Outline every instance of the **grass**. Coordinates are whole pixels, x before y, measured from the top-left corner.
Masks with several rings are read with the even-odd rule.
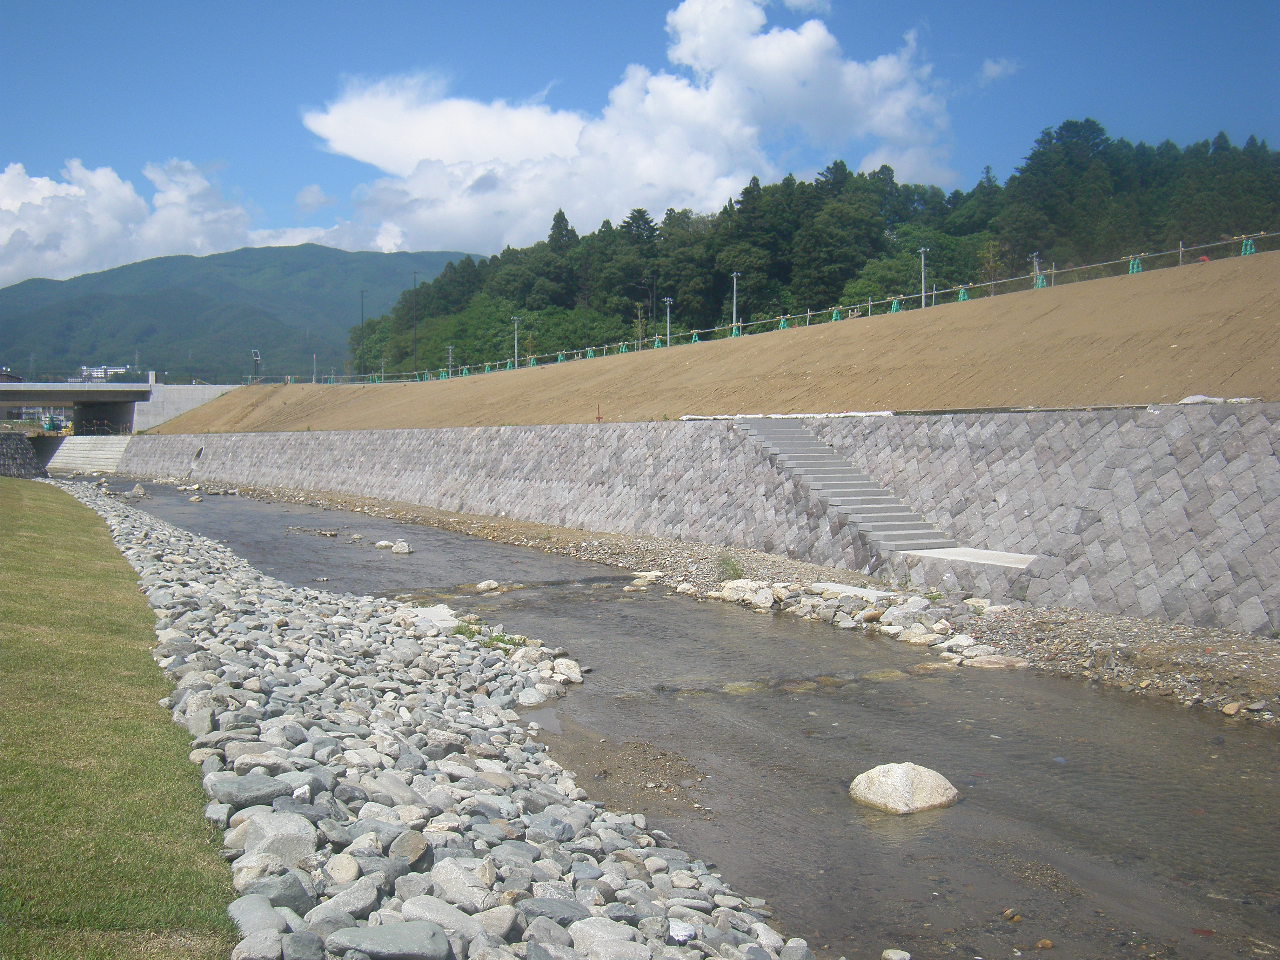
[[[716,559],[717,570],[722,580],[726,581],[744,579],[745,573],[741,563],[728,553],[722,553]]]
[[[237,938],[224,910],[234,896],[214,826],[203,819],[199,770],[186,759],[190,739],[157,703],[170,687],[150,657],[155,621],[128,564],[116,550],[98,516],[58,489],[36,482],[0,477],[0,818],[0,955],[10,960],[226,959]]]

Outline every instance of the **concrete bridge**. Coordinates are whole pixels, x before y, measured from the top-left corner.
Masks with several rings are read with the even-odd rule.
[[[230,385],[178,385],[158,384],[153,381],[146,383],[73,383],[0,382],[0,410],[16,407],[73,407],[74,434],[126,434],[146,430],[204,403],[234,388]]]

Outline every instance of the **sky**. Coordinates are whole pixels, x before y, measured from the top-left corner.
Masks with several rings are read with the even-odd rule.
[[[1014,173],[1040,132],[1069,119],[1096,118],[1114,138],[1185,145],[1225,133],[1239,145],[1252,133],[1280,148],[1280,4],[1276,0],[1026,3],[992,0],[874,3],[869,0],[412,0],[220,0],[79,4],[55,14],[44,0],[4,0],[0,50],[0,287],[33,277],[61,279],[157,256],[311,242],[353,250],[457,250],[483,255],[544,239],[557,208],[584,234],[643,206],[659,219],[668,206],[712,213],[737,195],[753,174],[767,184],[789,173],[808,180],[836,158],[859,170],[893,165],[898,180],[970,190],[988,164],[1001,182]]]

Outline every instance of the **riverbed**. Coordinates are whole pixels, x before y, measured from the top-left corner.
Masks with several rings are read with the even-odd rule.
[[[446,602],[505,628],[563,646],[592,671],[582,689],[530,717],[594,797],[649,814],[682,845],[714,861],[737,890],[769,899],[785,932],[855,960],[898,946],[917,957],[1012,957],[1039,948],[1062,958],[1280,956],[1280,842],[1272,830],[1280,781],[1280,739],[1273,730],[1229,726],[1215,717],[1035,673],[919,672],[937,661],[928,653],[824,625],[676,595],[661,588],[624,593],[631,576],[614,568],[360,514],[218,496],[194,504],[170,488],[150,485],[143,509],[225,544],[267,573],[298,585],[322,582],[327,589]],[[942,771],[964,794],[957,807],[901,819],[855,807],[845,793],[850,778],[872,765],[908,759]],[[416,552],[402,557],[372,546],[379,539],[407,539]],[[477,596],[473,584],[490,578],[504,584],[503,592]]]

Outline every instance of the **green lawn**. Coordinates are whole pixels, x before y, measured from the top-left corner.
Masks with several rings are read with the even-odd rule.
[[[155,622],[131,568],[113,545],[99,517],[63,492],[39,482],[0,477],[0,955],[7,959],[225,958],[237,940],[224,909],[234,896],[214,826],[203,820],[199,769],[186,759],[190,738],[156,702],[169,692],[169,684],[150,657]]]

